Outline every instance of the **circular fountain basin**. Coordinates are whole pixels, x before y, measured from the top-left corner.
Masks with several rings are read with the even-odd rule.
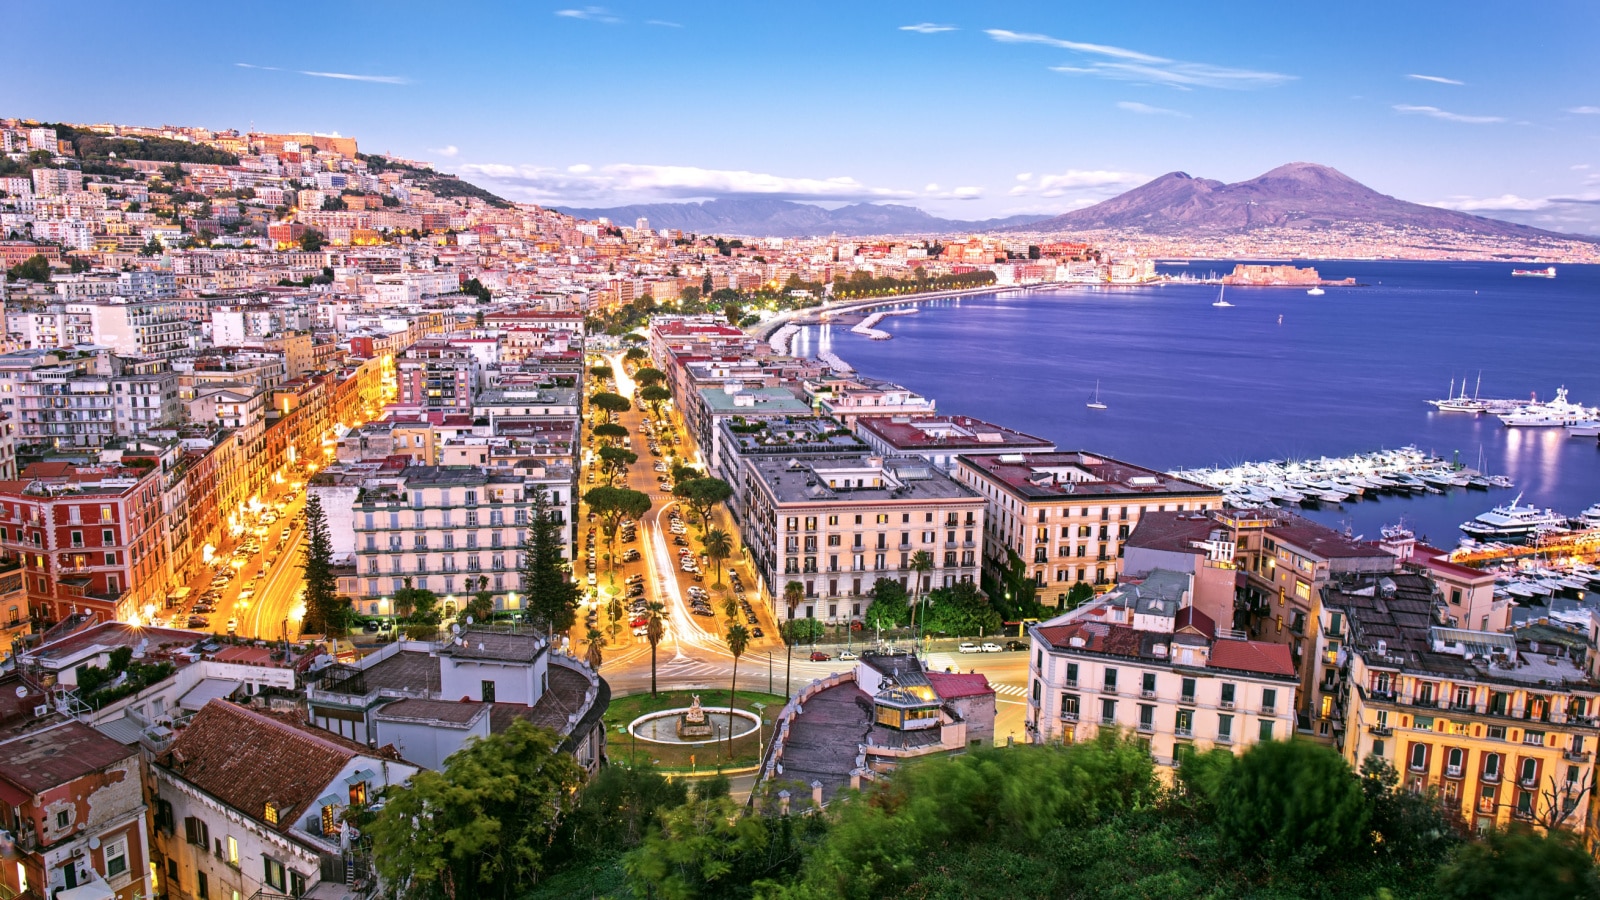
[[[628,731],[640,740],[663,744],[687,745],[710,744],[727,739],[727,731],[731,721],[734,738],[739,738],[757,730],[762,722],[755,714],[739,709],[720,707],[702,707],[707,723],[714,726],[714,736],[691,740],[680,738],[677,733],[678,723],[689,707],[654,712],[637,718],[627,726]]]

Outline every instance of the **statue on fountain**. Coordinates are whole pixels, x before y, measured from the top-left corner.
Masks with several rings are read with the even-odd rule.
[[[695,694],[692,698],[692,706],[681,715],[677,728],[677,733],[680,740],[689,740],[715,737],[714,727],[708,722],[705,711],[701,707],[699,694]]]

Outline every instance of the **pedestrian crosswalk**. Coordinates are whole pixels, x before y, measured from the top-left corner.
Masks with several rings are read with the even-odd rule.
[[[691,679],[717,675],[724,675],[731,671],[731,665],[727,664],[698,661],[691,658],[686,658],[679,660],[668,660],[658,663],[657,669],[660,676],[675,679]]]
[[[1027,697],[1027,688],[1020,685],[1000,684],[991,682],[991,687],[1000,695],[1020,697]]]

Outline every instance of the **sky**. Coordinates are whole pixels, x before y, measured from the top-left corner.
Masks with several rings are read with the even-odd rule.
[[[0,0],[9,35],[0,87],[0,115],[47,120],[337,133],[357,137],[362,149],[429,161],[514,200],[583,207],[719,198],[780,198],[824,203],[895,202],[961,220],[1079,209],[1172,170],[1233,183],[1294,160],[1328,164],[1386,194],[1561,230],[1600,235],[1600,57],[1590,46],[1600,31],[1600,4],[1587,1],[1294,3],[1232,0],[1200,15],[1195,3],[912,3],[906,2],[684,3],[327,2],[305,8],[170,1],[156,11],[86,0],[63,6]]]

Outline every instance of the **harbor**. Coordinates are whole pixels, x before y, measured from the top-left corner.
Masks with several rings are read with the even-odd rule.
[[[920,311],[914,307],[901,307],[874,312],[862,321],[851,328],[850,332],[865,336],[872,340],[888,340],[892,338],[893,334],[873,327],[884,319],[891,316],[915,314]]]
[[[1290,505],[1312,507],[1387,494],[1396,495],[1440,494],[1453,488],[1484,490],[1513,487],[1512,482],[1503,476],[1492,476],[1454,464],[1410,445],[1396,450],[1383,450],[1333,458],[1252,462],[1224,468],[1188,468],[1172,470],[1171,475],[1220,489],[1227,504],[1236,508],[1277,508]]]

